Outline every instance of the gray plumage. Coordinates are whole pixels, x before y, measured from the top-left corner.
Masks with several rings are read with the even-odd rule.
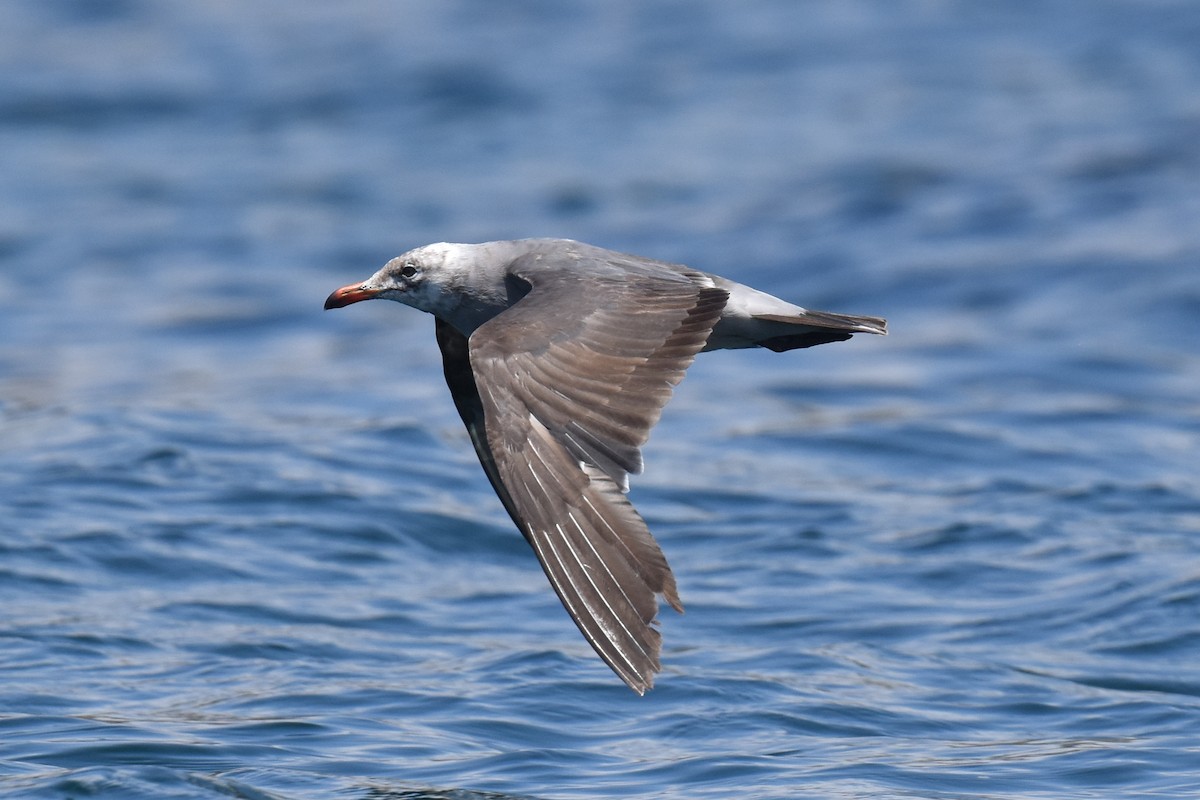
[[[641,449],[668,399],[697,353],[706,350],[762,346],[779,352],[849,338],[855,332],[887,333],[884,319],[810,311],[732,281],[675,264],[610,251],[569,240],[530,239],[484,243],[427,245],[395,258],[367,281],[337,290],[325,302],[328,309],[376,297],[396,300],[433,314],[447,384],[489,480],[512,519],[530,543],[568,613],[604,661],[636,692],[645,693],[660,668],[661,637],[654,625],[659,595],[682,612],[674,577],[661,550],[626,496],[628,474],[642,471]]]

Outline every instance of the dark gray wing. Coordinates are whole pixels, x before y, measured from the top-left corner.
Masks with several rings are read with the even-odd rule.
[[[469,360],[468,339],[449,324],[435,317],[435,329],[437,341],[443,356],[444,375],[456,407],[463,421],[486,474],[504,506],[515,519],[516,515],[511,499],[500,480],[485,432],[483,408]]]
[[[531,287],[520,301],[479,328],[471,337],[464,360],[462,335],[442,323],[437,326],[448,382],[486,471],[502,502],[531,545],[565,607],[602,659],[634,690],[643,694],[659,669],[660,634],[653,626],[660,593],[677,610],[682,611],[671,569],[645,524],[624,494],[627,473],[641,471],[640,450],[675,386],[706,341],[728,298],[726,291],[703,285],[703,276],[672,273],[596,277],[574,265],[550,269],[531,259],[517,260],[508,273]]]

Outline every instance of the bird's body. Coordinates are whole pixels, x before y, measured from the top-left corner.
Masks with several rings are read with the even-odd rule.
[[[507,511],[532,546],[565,607],[599,655],[634,691],[645,692],[659,668],[660,633],[653,627],[660,593],[674,609],[682,611],[670,566],[626,496],[628,474],[642,471],[640,449],[675,386],[699,351],[761,346],[780,352],[849,338],[854,332],[887,333],[884,319],[811,311],[724,278],[666,262],[619,253],[568,240],[530,239],[476,244],[436,244],[418,248],[392,260],[367,281],[334,291],[324,307],[333,308],[372,298],[393,299],[434,315],[447,383],[485,471]]]

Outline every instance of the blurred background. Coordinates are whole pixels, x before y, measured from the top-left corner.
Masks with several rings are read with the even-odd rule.
[[[148,0],[8,0],[0,15],[0,795],[27,798],[1091,797],[1195,795],[1200,664],[1200,7],[1186,0],[605,2],[152,2]],[[628,692],[581,640],[485,481],[446,394],[429,317],[387,302],[322,313],[324,296],[417,244],[561,236],[718,272],[809,307],[889,317],[892,334],[791,353],[715,353],[699,358],[656,430],[632,493],[674,566],[688,615],[663,614],[665,673],[645,699]]]

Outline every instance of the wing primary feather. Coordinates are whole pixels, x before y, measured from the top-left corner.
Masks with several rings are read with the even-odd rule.
[[[598,552],[589,533],[581,527],[572,510],[582,500],[586,500],[591,489],[591,477],[585,475],[589,482],[582,487],[578,497],[564,497],[562,493],[551,494],[539,476],[540,472],[555,473],[555,468],[547,456],[555,453],[555,444],[550,432],[535,419],[531,421],[532,433],[529,440],[531,453],[539,460],[541,468],[531,462],[526,462],[543,496],[540,508],[556,510],[555,517],[564,514],[574,523],[582,541],[596,557],[595,562],[611,579],[613,588],[626,600],[627,605],[641,616],[636,603],[629,596],[625,583],[614,574],[613,556],[617,557],[634,576],[639,575],[632,552],[626,547],[627,556],[617,552],[607,557]],[[566,537],[560,523],[556,521],[544,525],[548,536],[550,524],[559,531],[595,592],[615,618],[621,616],[608,600],[608,593],[594,582],[586,569],[591,560],[585,558],[576,543]],[[620,536],[603,536],[602,541],[620,543]],[[572,584],[577,592],[586,599],[585,594],[578,585]],[[622,626],[631,637],[637,639],[623,622]]]
[[[651,682],[624,658],[619,649],[615,648],[597,620],[586,609],[579,606],[585,601],[580,593],[567,591],[568,587],[575,588],[568,567],[550,539],[544,535],[540,535],[530,526],[524,531],[540,561],[543,565],[562,603],[586,639],[603,659],[625,683],[641,695],[651,686]]]
[[[583,568],[583,573],[592,587],[624,631],[626,639],[634,643],[645,659],[653,659],[653,654],[649,653],[626,623],[623,615],[609,600],[610,592],[601,588],[592,577],[588,564],[592,561],[581,558],[575,543],[567,537],[560,524],[557,529],[563,534],[564,540]],[[586,532],[572,514],[567,514],[579,535],[579,542],[586,546],[595,557],[595,562],[601,566],[613,585],[624,600],[627,607],[636,613],[636,606],[608,565],[607,561],[598,551]]]

